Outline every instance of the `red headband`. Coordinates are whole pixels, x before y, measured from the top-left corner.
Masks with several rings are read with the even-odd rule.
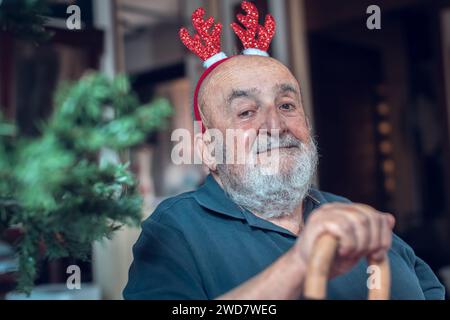
[[[198,101],[198,94],[201,86],[205,78],[218,66],[229,59],[231,58],[227,57],[223,59],[216,62],[205,70],[199,79],[196,86],[194,94],[194,103],[193,101],[194,107],[194,112],[195,120],[199,122],[200,122],[201,126],[202,133],[204,133],[205,129],[203,125],[202,126],[202,121],[199,108]]]

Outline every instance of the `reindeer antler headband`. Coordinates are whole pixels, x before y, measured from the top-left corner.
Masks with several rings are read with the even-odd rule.
[[[229,59],[226,54],[221,51],[220,40],[222,25],[218,23],[214,25],[214,18],[211,17],[204,21],[205,9],[199,8],[192,13],[192,23],[197,33],[192,37],[186,28],[181,28],[179,33],[181,40],[187,48],[199,57],[204,61],[203,65],[206,69],[198,81],[194,95],[194,112],[196,120],[201,122],[200,112],[198,106],[198,92],[204,79],[220,64]],[[254,4],[244,0],[241,5],[242,9],[246,12],[246,15],[238,14],[237,19],[243,26],[233,22],[231,26],[235,33],[241,41],[244,47],[243,55],[252,55],[269,56],[267,52],[275,32],[276,24],[274,19],[270,14],[266,15],[264,25],[259,25],[259,14],[258,10]]]

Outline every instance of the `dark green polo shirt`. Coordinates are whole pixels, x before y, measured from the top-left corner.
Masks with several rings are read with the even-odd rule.
[[[162,202],[155,211],[142,225],[142,233],[133,248],[134,260],[129,271],[129,279],[123,294],[125,299],[213,299],[239,285],[262,271],[288,250],[295,242],[297,237],[289,231],[272,223],[258,217],[236,205],[216,182],[212,176],[208,176],[204,184],[197,190],[176,196]],[[392,277],[391,299],[444,299],[443,287],[427,264],[415,255],[411,247],[395,235],[389,255]],[[362,259],[348,274],[337,277],[329,282],[328,299],[367,299],[367,261]],[[349,202],[347,199],[312,189],[304,201],[304,212],[305,218],[322,204],[332,202]]]

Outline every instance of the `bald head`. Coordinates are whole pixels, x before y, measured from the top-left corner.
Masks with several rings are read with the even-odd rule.
[[[247,100],[253,99],[256,103],[257,98],[268,98],[268,94],[289,94],[297,97],[300,101],[300,89],[297,81],[288,68],[278,61],[272,58],[252,55],[238,55],[222,63],[206,77],[201,86],[198,98],[200,110],[203,121],[207,127],[222,128],[224,125],[230,128],[231,122],[233,102]]]

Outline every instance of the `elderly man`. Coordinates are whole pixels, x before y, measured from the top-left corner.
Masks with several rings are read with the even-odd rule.
[[[363,204],[355,204],[344,198],[317,190],[310,185],[317,165],[317,151],[303,107],[299,84],[287,67],[271,57],[251,55],[238,55],[221,63],[205,77],[198,91],[199,110],[204,126],[209,129],[214,128],[225,134],[227,129],[240,129],[244,132],[256,131],[256,135],[248,134],[238,135],[232,147],[243,146],[247,155],[256,149],[256,161],[252,163],[223,163],[210,153],[210,141],[202,134],[196,137],[197,150],[210,172],[204,184],[195,191],[176,196],[162,202],[151,216],[142,224],[142,233],[133,250],[134,256],[124,294],[125,299],[296,299],[302,297],[306,269],[315,241],[326,232],[339,240],[339,246],[331,268],[327,299],[367,299],[367,258],[376,261],[388,256],[391,269],[391,299],[444,299],[444,289],[427,264],[416,256],[412,248],[392,233],[394,217]],[[278,170],[270,174],[264,174],[262,156],[276,150]],[[264,149],[255,145],[258,135],[263,132],[270,141]],[[272,139],[270,132],[277,132],[278,139]],[[224,152],[229,152],[229,144],[225,143]]]

